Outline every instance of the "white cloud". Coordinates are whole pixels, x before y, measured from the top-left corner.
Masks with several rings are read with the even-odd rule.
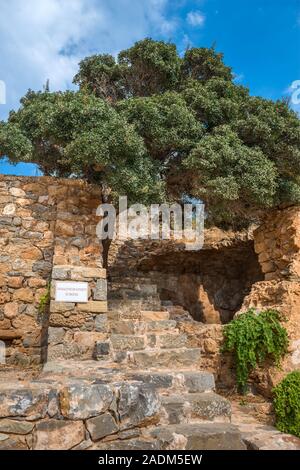
[[[202,12],[198,11],[190,11],[187,15],[187,21],[191,26],[195,27],[199,26],[203,26],[205,22],[205,16]]]
[[[72,87],[72,79],[77,69],[78,62],[87,55],[94,53],[106,52],[116,54],[119,50],[131,46],[133,42],[147,36],[161,35],[169,39],[176,26],[176,21],[165,16],[165,11],[168,0],[33,0],[0,0],[1,16],[0,43],[0,79],[6,83],[7,95],[7,106],[0,105],[0,118],[6,116],[9,109],[16,107],[19,99],[29,88],[40,89],[49,77],[51,90],[64,89]]]

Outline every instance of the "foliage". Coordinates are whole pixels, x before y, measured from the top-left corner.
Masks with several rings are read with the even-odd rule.
[[[40,315],[44,315],[46,313],[46,309],[47,309],[50,303],[50,298],[51,286],[50,281],[47,285],[45,293],[40,297],[38,308],[38,311]]]
[[[181,61],[178,55],[174,44],[167,43],[160,41],[154,41],[148,38],[138,42],[132,47],[119,53],[117,61],[111,56],[104,54],[89,57],[83,60],[79,65],[79,72],[74,78],[74,83],[79,84],[81,88],[86,87],[93,92],[99,97],[113,101],[122,98],[129,98],[135,96],[150,96],[154,94],[159,94],[169,90],[174,89],[180,78],[180,73]]]
[[[274,401],[274,407],[276,415],[276,426],[280,431],[290,433],[300,437],[300,371],[295,371],[290,373],[273,389]]]
[[[141,202],[147,202],[155,195],[159,199],[163,189],[163,184],[158,178],[157,163],[153,162],[147,154],[142,138],[138,135],[133,127],[105,101],[98,99],[93,95],[77,92],[51,93],[36,93],[30,92],[22,99],[22,105],[17,112],[11,112],[8,124],[3,124],[1,128],[4,136],[2,141],[5,145],[2,151],[13,161],[18,161],[20,154],[20,146],[24,148],[23,160],[37,163],[45,174],[63,177],[76,176],[84,178],[91,182],[112,187],[114,191],[127,194],[129,200],[138,198]],[[13,145],[6,144],[9,138]]]
[[[288,344],[288,338],[286,329],[280,324],[281,318],[279,311],[270,309],[262,311],[258,314],[254,309],[250,309],[242,314],[225,326],[224,331],[224,335],[225,339],[223,347],[223,352],[233,352],[235,357],[237,381],[239,387],[243,392],[245,390],[249,374],[253,369],[267,358],[273,359],[278,366],[282,356],[286,353]]]
[[[82,60],[73,81],[79,86],[79,92],[51,93],[47,90],[37,93],[30,91],[21,101],[20,110],[11,113],[7,122],[0,123],[0,156],[5,155],[13,162],[26,161],[37,163],[45,174],[70,177],[81,177],[107,188],[111,198],[126,193],[131,201],[142,202],[160,201],[166,199],[201,198],[206,204],[208,222],[224,225],[248,224],[263,215],[264,211],[287,203],[294,204],[300,202],[300,120],[285,101],[276,102],[249,95],[248,88],[235,83],[232,70],[224,63],[222,55],[213,48],[189,48],[181,58],[174,44],[147,38],[120,52],[117,58],[107,54],[93,55]]]

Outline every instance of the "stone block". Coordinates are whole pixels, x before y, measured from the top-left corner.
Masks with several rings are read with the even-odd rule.
[[[163,368],[177,368],[181,367],[185,368],[192,367],[196,367],[200,360],[200,349],[195,348],[191,349],[183,348],[180,350],[174,349],[170,349],[147,351],[136,351],[132,352],[132,356],[130,357],[130,361],[136,366],[142,368],[162,367]]]
[[[95,345],[94,356],[97,359],[102,359],[103,357],[105,358],[109,355],[110,351],[110,343],[106,342],[97,341]]]
[[[184,380],[184,384],[187,390],[191,393],[200,392],[204,392],[214,390],[215,386],[215,382],[213,374],[205,371],[199,372],[184,372],[183,374]]]
[[[30,246],[24,250],[22,250],[21,255],[22,258],[28,260],[41,261],[39,260],[43,259],[43,254],[41,251],[41,250],[34,246]]]
[[[149,439],[137,438],[139,439],[131,439],[123,441],[105,442],[101,442],[94,445],[93,449],[108,451],[143,451],[147,450],[151,451],[160,449],[158,441]]]
[[[97,315],[95,321],[95,330],[98,332],[103,332],[103,333],[107,332],[109,327],[108,324],[108,319],[106,314],[101,314],[103,315]]]
[[[51,301],[50,304],[50,312],[57,313],[65,312],[74,310],[75,308],[75,303],[65,302]]]
[[[28,447],[26,443],[23,439],[23,441],[18,439],[17,436],[12,437],[3,435],[1,435],[0,438],[0,450],[28,450]]]
[[[106,335],[103,334],[98,332],[92,331],[76,331],[73,338],[75,343],[76,343],[81,347],[86,350],[90,350],[92,352],[94,351],[95,345],[97,341],[101,341]]]
[[[171,424],[187,423],[192,419],[212,421],[220,421],[222,422],[230,420],[231,412],[231,406],[229,401],[222,397],[212,392],[206,392],[208,393],[176,394],[168,396],[162,398],[162,403],[168,422]]]
[[[93,299],[97,301],[106,300],[107,300],[107,283],[106,279],[99,279],[96,281],[96,285],[94,289],[93,290]]]
[[[154,389],[168,389],[172,387],[173,383],[173,377],[171,374],[167,373],[159,373],[155,372],[151,373],[145,373],[134,373],[130,374],[130,378],[133,380],[139,381],[149,385]]]
[[[55,228],[55,231],[56,235],[64,237],[72,237],[75,235],[74,230],[74,228],[72,224],[61,220],[57,220]]]
[[[46,280],[38,278],[32,278],[28,280],[28,286],[31,288],[39,288],[46,287],[47,283]]]
[[[21,276],[15,276],[13,277],[9,277],[7,281],[7,285],[12,288],[18,288],[22,287],[23,279],[25,279]],[[31,287],[30,284],[29,286]]]
[[[110,339],[112,347],[115,350],[125,351],[136,350],[140,350],[145,348],[145,337],[143,336],[131,335],[122,335],[124,334],[119,335],[113,334],[115,335],[111,335]]]
[[[8,203],[3,209],[2,213],[6,216],[13,216],[15,214],[16,210],[16,205],[12,203]]]
[[[155,335],[155,340],[157,347],[164,348],[181,348],[185,346],[187,342],[187,338],[185,334],[163,334],[159,335]]]
[[[15,339],[21,338],[23,334],[21,331],[15,330],[1,330],[0,328],[0,340],[7,341],[11,341]]]
[[[28,434],[32,431],[34,427],[34,423],[33,423],[26,421],[21,421],[10,419],[4,419],[0,420],[0,432],[12,434],[17,434],[24,435]]]
[[[77,308],[79,311],[93,313],[100,313],[107,312],[108,308],[107,303],[106,301],[90,301],[86,303],[81,303],[77,304]]]
[[[29,302],[29,303],[33,302],[34,296],[32,290],[29,288],[20,288],[15,291],[13,295],[13,299],[17,301]]]
[[[13,187],[9,189],[9,191],[12,196],[19,197],[25,197],[26,195],[25,191],[19,188]]]
[[[104,384],[75,384],[63,388],[60,393],[60,405],[63,416],[69,419],[87,419],[98,415],[108,410],[114,399],[114,395],[110,387]]]
[[[141,314],[141,320],[146,321],[152,321],[169,320],[169,312],[165,311],[142,311]]]
[[[72,266],[68,265],[56,265],[58,266],[54,266],[52,270],[52,279],[57,280],[66,280],[70,279]]]
[[[9,302],[5,304],[4,309],[4,316],[10,319],[15,318],[18,314],[18,303],[16,302]]]
[[[90,321],[91,317],[86,313],[82,312],[82,313],[78,312],[76,313],[71,315],[67,317],[62,314],[58,313],[52,313],[50,316],[49,322],[50,326],[53,326],[69,328],[75,328],[83,326],[85,324]]]
[[[63,342],[63,339],[65,335],[65,329],[60,327],[57,328],[53,327],[49,327],[48,330],[48,343],[52,345],[55,345]]]
[[[52,263],[48,261],[38,261],[34,263],[32,267],[32,271],[35,273],[37,273],[43,277],[48,277],[51,272],[52,267]]]
[[[50,388],[45,384],[28,388],[23,388],[17,383],[14,388],[9,384],[1,384],[0,389],[0,418],[15,417],[26,417],[27,420],[34,420],[44,418],[46,415],[51,402],[52,409],[57,402],[57,396],[56,391]]]
[[[137,426],[142,426],[158,422],[158,414],[160,407],[160,401],[153,387],[145,385],[141,383],[134,384],[128,383],[123,383],[119,389],[118,412],[120,419],[120,425],[121,429],[126,429]]]
[[[246,450],[246,447],[241,438],[241,435],[237,427],[229,424],[217,423],[211,423],[207,424],[203,423],[194,423],[192,424],[183,424],[164,427],[157,427],[151,434],[159,443],[159,448],[162,450],[203,450]]]
[[[87,267],[79,266],[73,266],[71,270],[71,275],[70,279],[73,280],[77,280],[96,279],[106,279],[106,269],[100,268]]]

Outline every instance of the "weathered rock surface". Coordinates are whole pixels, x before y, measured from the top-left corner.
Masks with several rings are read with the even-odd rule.
[[[105,413],[101,415],[93,418],[88,419],[86,423],[87,428],[94,442],[106,436],[116,433],[119,429],[118,425],[113,417],[110,413]]]
[[[84,440],[85,437],[84,426],[81,421],[68,421],[51,420],[47,421],[44,421],[37,424],[33,437],[33,450],[68,450],[74,447]]]
[[[165,450],[246,450],[246,445],[242,442],[240,434],[237,427],[229,424],[224,424],[217,423],[213,424],[183,424],[156,428],[151,435],[159,441],[159,448]]]
[[[60,393],[60,405],[63,416],[69,419],[86,419],[95,416],[108,410],[114,399],[114,395],[111,389],[108,385],[100,384],[93,384],[89,385],[79,384],[74,384],[62,389]]]

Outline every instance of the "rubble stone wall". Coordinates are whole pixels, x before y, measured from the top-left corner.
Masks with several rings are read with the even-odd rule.
[[[215,228],[205,231],[204,246],[200,251],[187,251],[184,244],[170,240],[160,241],[138,240],[130,240],[126,242],[114,241],[110,247],[108,272],[112,277],[138,273],[150,277],[153,283],[157,284],[161,300],[170,300],[175,304],[179,304],[188,310],[195,320],[209,324],[228,323],[240,308],[246,295],[250,292],[252,284],[264,278],[254,250],[254,245],[250,233],[226,232]]]
[[[47,301],[53,270],[61,266],[68,267],[65,271],[71,273],[70,268],[90,268],[95,270],[95,276],[89,276],[91,293],[91,306],[94,317],[98,311],[102,312],[106,309],[105,284],[105,272],[102,268],[102,246],[96,235],[96,225],[99,220],[96,216],[96,208],[102,200],[99,188],[89,186],[82,181],[74,180],[63,180],[47,177],[18,177],[0,175],[0,340],[6,343],[6,362],[26,365],[38,363],[46,359],[48,342],[49,311]],[[61,310],[61,315],[70,319],[59,322],[56,310],[60,308],[52,301],[51,306],[50,325],[60,330],[50,330],[49,340],[54,339],[57,355],[57,345],[64,342],[64,328],[80,329],[80,325],[69,318],[79,318],[77,309],[69,306],[65,311]],[[98,310],[92,302],[102,295]]]
[[[0,383],[0,450],[87,450],[108,450],[113,443],[122,450],[133,448],[148,449],[158,448],[154,439],[144,441],[142,434],[151,424],[155,424],[159,418],[159,410],[160,402],[154,389],[140,382],[134,381],[103,383],[103,380],[96,384],[93,378],[80,381],[68,379],[64,384],[60,381],[55,381],[52,374],[49,379],[35,381]]]
[[[265,218],[264,222],[254,233],[255,250],[258,255],[262,270],[265,275],[265,280],[291,280],[300,281],[300,207],[292,207],[272,212]]]
[[[300,207],[290,207],[270,213],[263,223],[254,233],[255,249],[259,256],[259,261],[266,280],[254,283],[250,292],[245,298],[240,313],[252,307],[258,310],[269,308],[274,308],[281,312],[285,320],[284,325],[288,332],[289,338],[289,351],[283,360],[280,368],[269,366],[262,367],[253,373],[253,380],[260,391],[266,395],[270,395],[272,388],[289,372],[293,370],[300,370]]]

